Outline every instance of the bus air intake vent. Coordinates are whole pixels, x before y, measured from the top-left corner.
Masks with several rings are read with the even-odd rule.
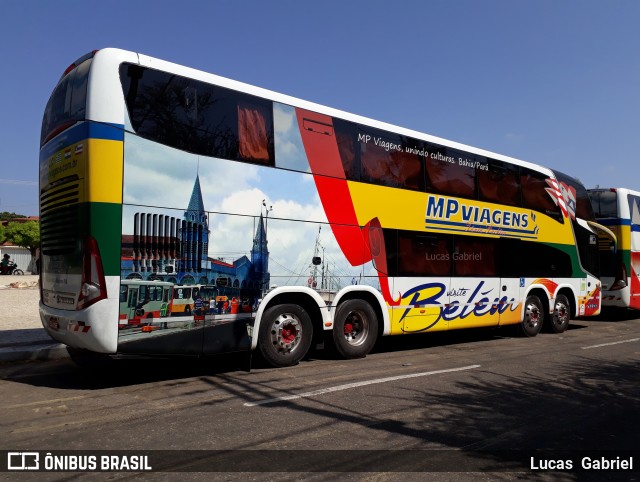
[[[41,248],[43,254],[52,256],[72,253],[76,248],[76,241],[79,222],[79,188],[80,181],[72,183],[61,185],[42,193],[40,197]]]

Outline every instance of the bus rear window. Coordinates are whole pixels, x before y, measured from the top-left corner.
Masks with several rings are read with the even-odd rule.
[[[40,145],[42,146],[55,135],[76,122],[84,120],[86,111],[86,97],[88,76],[92,59],[90,58],[79,65],[65,76],[61,80],[53,92],[46,106],[42,124]]]

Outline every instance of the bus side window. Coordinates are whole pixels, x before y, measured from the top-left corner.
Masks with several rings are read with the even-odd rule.
[[[133,130],[142,137],[197,154],[274,166],[274,142],[272,102],[253,96],[185,77],[130,64],[121,64],[120,77]]]
[[[499,254],[499,276],[508,278],[553,276],[558,277],[571,277],[573,270],[571,257],[565,252],[557,248],[543,243],[513,239],[500,238],[497,249]],[[527,253],[527,256],[522,256],[522,253]]]
[[[127,300],[127,295],[128,287],[125,285],[121,285],[120,287],[119,302],[122,303],[126,302]]]
[[[519,206],[521,202],[521,197],[520,182],[518,170],[518,166],[507,164],[498,160],[489,159],[487,163],[477,170],[477,176],[479,200],[513,206]]]
[[[533,258],[530,256],[523,256],[522,253],[529,253],[529,249],[537,243],[526,242],[516,238],[499,238],[497,241],[498,263],[498,275],[502,278],[517,278],[530,276],[530,273],[524,268],[527,263],[526,258]],[[532,262],[538,262],[538,259],[533,259]]]
[[[271,116],[266,106],[261,106],[256,103],[240,100],[237,107],[238,115],[238,129],[239,155],[240,159],[263,164],[273,165],[273,155],[270,155],[270,151],[273,152],[273,132]]]
[[[398,238],[398,276],[449,276],[451,273],[451,249],[450,244],[451,236],[447,235],[404,232],[400,232]]]
[[[562,214],[560,210],[549,193],[546,189],[550,187],[546,181],[548,177],[544,174],[522,167],[521,171],[522,201],[523,207],[536,210],[553,218],[562,223],[564,222]]]
[[[496,248],[497,240],[493,238],[484,238],[468,236],[456,236],[454,246],[455,246],[453,255],[454,273],[457,276],[497,276],[497,255]]]
[[[429,149],[429,155],[427,159],[427,189],[432,192],[446,195],[463,197],[471,199],[475,199],[475,186],[476,168],[468,165],[459,163],[459,152],[452,149],[433,145]],[[465,157],[470,157],[466,153]]]
[[[406,151],[404,146],[406,143],[402,137],[391,133],[372,131],[364,131],[359,134],[360,143],[361,177],[363,181],[388,186],[414,190],[423,190],[422,161],[418,155]]]
[[[339,151],[346,179],[349,180],[360,181],[360,171],[359,160],[357,156],[358,152],[358,147],[356,144],[356,135],[357,133],[355,125],[349,122],[334,118],[333,124]]]

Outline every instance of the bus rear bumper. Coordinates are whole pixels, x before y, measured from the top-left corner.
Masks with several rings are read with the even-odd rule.
[[[617,290],[603,291],[602,296],[602,303],[603,307],[629,308],[630,304],[630,293],[628,288]]]
[[[63,310],[49,307],[40,302],[39,308],[41,321],[45,330],[55,340],[68,346],[76,348],[82,348],[101,353],[113,353],[117,352],[118,328],[118,299],[105,299],[83,310],[75,311]],[[97,320],[93,322],[89,320]]]

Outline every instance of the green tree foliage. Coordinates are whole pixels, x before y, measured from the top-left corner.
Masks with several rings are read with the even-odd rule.
[[[3,211],[4,212],[0,212],[0,221],[10,221],[17,218],[23,218],[27,217],[27,216],[11,212]]]
[[[17,222],[11,222],[5,227],[4,232],[7,241],[19,246],[29,249],[33,257],[35,257],[37,248],[40,246],[40,237],[39,222],[35,221],[28,221],[23,223]]]
[[[6,240],[5,231],[5,227],[0,222],[0,244],[4,243]]]

